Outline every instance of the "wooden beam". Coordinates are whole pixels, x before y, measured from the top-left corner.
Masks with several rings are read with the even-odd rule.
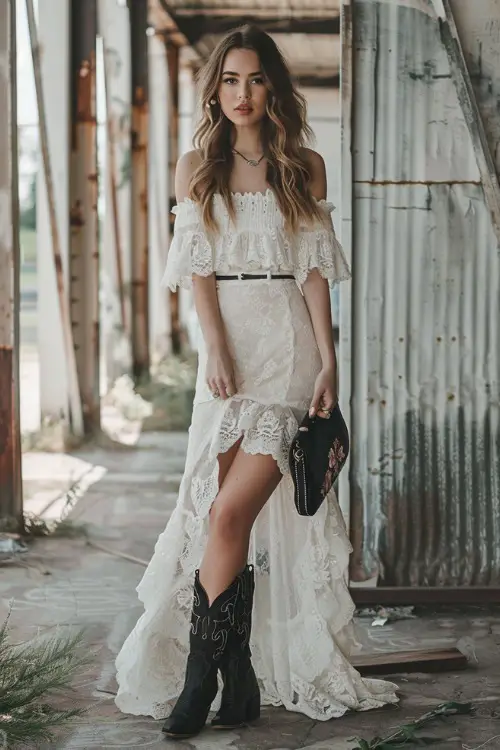
[[[258,25],[262,30],[272,34],[293,34],[338,35],[340,31],[340,21],[339,17],[284,18],[279,16],[273,17],[267,17],[249,14],[234,16],[226,15],[220,16],[212,14],[206,15],[201,12],[194,13],[180,9],[173,12],[173,17],[178,27],[193,46],[205,36],[223,35],[245,23]]]
[[[329,34],[338,35],[340,31],[340,17],[338,13],[321,10],[317,12],[310,12],[306,15],[288,16],[282,13],[277,9],[267,8],[263,11],[242,13],[237,8],[202,7],[198,5],[178,7],[172,7],[167,0],[160,0],[160,4],[166,14],[171,26],[170,34],[176,30],[188,40],[189,44],[195,45],[203,36],[224,34],[234,28],[246,23],[255,24],[268,33],[291,33],[324,35]]]
[[[148,21],[148,0],[129,0],[131,59],[131,99],[132,109],[131,132],[132,169],[131,176],[131,276],[132,280],[131,301],[132,322],[131,327],[132,361],[133,375],[136,383],[147,382],[150,376],[149,303],[149,206],[148,189],[149,185],[148,170],[149,120],[149,74],[147,29]]]
[[[327,76],[322,76],[318,74],[308,73],[298,74],[293,76],[294,81],[297,86],[305,88],[329,88],[338,89],[340,86],[340,73]]]
[[[458,98],[471,138],[484,192],[487,205],[490,211],[493,227],[498,242],[500,245],[500,187],[495,165],[489,146],[480,111],[477,103],[462,47],[449,0],[432,0],[435,11],[439,22],[441,39],[448,56],[451,74],[455,84]]]
[[[362,587],[354,586],[350,588],[350,593],[357,607],[380,605],[388,606],[397,605],[488,605],[495,605],[500,604],[500,588],[486,587],[410,587],[403,588],[395,587]]]
[[[71,0],[71,79],[70,205],[69,212],[70,234],[70,295],[71,317],[79,384],[83,410],[84,432],[88,435],[98,432],[100,425],[100,345],[98,199],[96,65],[97,0],[87,0],[84,4],[77,0]]]
[[[175,193],[175,174],[179,151],[179,48],[170,42],[166,42],[167,57],[169,94],[168,109],[168,115],[169,125],[168,129],[169,147],[168,153],[169,163],[169,207],[170,237],[173,237],[174,217],[172,209],[176,202]],[[180,297],[179,290],[169,293],[171,349],[172,353],[177,355],[181,353],[182,347],[182,341],[180,315]]]
[[[148,21],[155,30],[155,34],[161,35],[179,47],[184,47],[189,45],[189,41],[180,31],[174,21],[169,11],[166,10],[166,5],[160,1],[160,3],[150,5]]]
[[[0,326],[0,522],[3,527],[13,531],[21,531],[23,522],[21,466],[21,448],[19,418],[19,313],[20,299],[19,280],[20,266],[17,147],[16,76],[16,0],[0,3]]]
[[[363,676],[370,675],[387,675],[399,673],[420,672],[429,673],[462,670],[467,667],[467,658],[456,648],[440,649],[394,652],[360,655],[351,659],[353,665]]]

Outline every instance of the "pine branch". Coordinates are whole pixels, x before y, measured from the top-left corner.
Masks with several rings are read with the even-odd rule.
[[[395,750],[407,748],[409,744],[420,745],[427,745],[436,744],[437,740],[431,737],[426,737],[418,736],[418,733],[421,728],[437,719],[443,719],[453,715],[465,714],[469,714],[473,711],[473,707],[471,703],[448,702],[439,705],[433,710],[411,723],[400,727],[394,732],[384,738],[380,737],[376,737],[369,740],[357,737],[352,739],[360,744],[352,750]]]
[[[25,712],[18,712],[14,715],[0,715],[0,736],[5,737],[6,747],[13,748],[18,744],[48,742],[52,742],[54,738],[54,730],[68,723],[82,714],[82,709],[73,709],[65,711],[59,711],[49,706],[39,706]]]
[[[14,645],[8,642],[8,624],[9,616],[0,628],[0,736],[5,736],[8,748],[16,743],[48,741],[53,740],[53,730],[81,715],[85,710],[78,708],[72,708],[61,710],[51,705],[48,701],[58,695],[72,691],[71,683],[76,673],[89,664],[93,655],[82,650],[83,638],[83,631],[72,635],[58,635],[47,637],[41,637],[20,645]]]

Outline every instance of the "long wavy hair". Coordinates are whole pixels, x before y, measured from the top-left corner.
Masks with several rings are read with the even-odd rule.
[[[233,124],[223,113],[218,100],[218,91],[222,76],[225,58],[231,49],[251,49],[258,55],[268,92],[266,111],[262,124],[262,137],[264,152],[267,159],[267,182],[274,193],[287,227],[294,231],[302,223],[309,223],[315,218],[321,220],[322,216],[309,188],[310,174],[302,149],[312,136],[312,132],[306,120],[306,100],[294,87],[287,64],[272,38],[258,27],[246,25],[227,34],[220,42],[201,71],[199,80],[202,112],[200,121],[194,136],[194,146],[201,153],[202,163],[192,176],[188,195],[201,206],[203,221],[207,229],[216,232],[218,228],[213,211],[213,198],[217,193],[221,195],[233,220],[235,213],[230,186],[230,178],[234,161],[233,147],[234,139]]]

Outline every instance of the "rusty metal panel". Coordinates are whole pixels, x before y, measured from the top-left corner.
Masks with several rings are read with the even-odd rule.
[[[100,428],[99,350],[100,346],[99,299],[99,261],[97,199],[98,187],[96,109],[96,50],[97,16],[96,0],[86,0],[85,4],[77,0],[73,0],[71,6],[71,138],[70,177],[70,294],[73,334],[84,421],[85,432],[90,433]]]
[[[132,327],[132,366],[134,378],[140,380],[148,378],[150,365],[148,289],[149,279],[148,168],[149,109],[148,74],[148,46],[147,41],[148,7],[147,0],[129,0],[131,55],[131,90],[132,108],[131,133],[132,167],[131,176],[131,196],[132,262],[131,266],[132,282]]]
[[[354,5],[353,176],[352,260],[353,264],[351,409],[350,526],[354,550],[350,578],[359,582],[377,576],[381,586],[500,585],[500,325],[500,256],[470,137],[457,95],[436,17],[418,4],[356,1]]]
[[[19,259],[19,220],[17,166],[17,152],[15,6],[15,0],[0,3],[0,524],[20,531],[22,520],[21,450],[20,439],[19,390]]]

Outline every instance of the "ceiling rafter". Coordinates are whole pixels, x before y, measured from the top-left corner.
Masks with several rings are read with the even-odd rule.
[[[158,0],[162,9],[202,61],[208,58],[219,38],[234,28],[245,23],[254,23],[268,33],[275,35],[305,36],[311,38],[322,39],[339,37],[340,31],[340,17],[337,10],[330,7],[305,7],[297,4],[293,7],[282,8],[266,6],[249,9],[247,4],[243,9],[234,4],[226,7],[222,4],[214,5],[213,0],[208,4],[202,1],[187,5],[165,0]],[[322,58],[314,61],[318,63],[318,70],[311,69],[309,63],[305,66],[295,64],[292,57],[292,70],[295,80],[300,86],[325,87],[337,88],[339,84],[339,72]]]

